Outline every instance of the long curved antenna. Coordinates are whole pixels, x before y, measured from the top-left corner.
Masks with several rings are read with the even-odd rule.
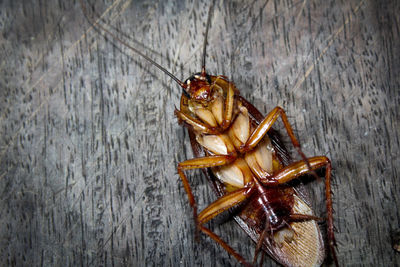
[[[201,75],[204,76],[206,75],[205,64],[206,66],[206,49],[207,43],[208,33],[210,26],[212,14],[213,8],[215,1],[212,1],[212,2],[209,9],[207,21],[205,34],[203,46],[202,64],[201,69]]]
[[[139,55],[159,69],[170,77],[176,82],[177,82],[179,86],[185,89],[187,88],[187,85],[180,80],[175,76],[163,67],[143,53],[134,47],[130,45],[118,37],[100,24],[94,21],[89,15],[87,11],[86,7],[83,2],[83,0],[80,0],[80,4],[83,12],[85,16],[91,25],[96,29],[96,26],[99,30],[100,29],[122,44],[124,45]],[[186,94],[187,94],[186,89],[182,91]]]

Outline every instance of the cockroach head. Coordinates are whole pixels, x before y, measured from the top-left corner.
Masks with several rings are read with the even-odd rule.
[[[211,79],[209,75],[200,73],[196,73],[189,78],[185,81],[186,89],[186,91],[191,99],[202,102],[209,102],[212,98],[212,93],[211,86],[212,88],[212,83]]]

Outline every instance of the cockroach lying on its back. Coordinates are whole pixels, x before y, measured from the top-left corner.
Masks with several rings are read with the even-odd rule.
[[[208,75],[205,68],[206,44],[212,8],[210,7],[206,29],[201,72],[194,75],[183,82],[140,51],[124,42],[102,26],[95,23],[87,16],[92,25],[99,28],[138,54],[175,80],[183,90],[179,110],[174,110],[179,121],[188,129],[193,150],[196,157],[179,163],[177,168],[192,207],[197,228],[221,245],[226,251],[244,265],[251,265],[219,236],[204,226],[208,222],[222,212],[235,208],[234,218],[237,222],[256,244],[253,263],[257,263],[257,255],[263,250],[279,263],[285,266],[320,266],[325,258],[324,244],[317,222],[321,218],[314,216],[302,193],[295,187],[291,186],[289,182],[305,174],[315,174],[315,170],[325,167],[325,178],[329,250],[336,265],[338,265],[334,247],[335,243],[333,227],[332,202],[330,186],[331,174],[331,164],[329,158],[322,156],[307,158],[302,152],[298,141],[283,109],[277,106],[266,116],[262,116],[258,110],[241,96],[235,85],[223,76]],[[207,176],[219,198],[198,214],[196,202],[185,171],[198,168],[206,169]],[[271,127],[280,116],[292,143],[302,158],[300,161],[292,162],[277,133]],[[81,0],[82,10],[87,14],[85,7]]]

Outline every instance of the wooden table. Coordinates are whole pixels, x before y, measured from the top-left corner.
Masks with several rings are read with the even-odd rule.
[[[177,124],[173,109],[179,106],[181,90],[171,79],[110,37],[104,38],[88,24],[77,1],[9,1],[0,3],[1,47],[1,110],[0,181],[1,265],[22,266],[120,266],[237,266],[236,260],[204,235],[196,242],[192,213],[176,170],[177,163],[192,157],[187,131]],[[400,266],[400,255],[391,248],[391,233],[399,226],[400,185],[399,172],[400,90],[399,1],[260,1],[216,1],[207,50],[207,69],[209,73],[225,75],[234,81],[243,96],[265,113],[278,105],[285,109],[307,155],[327,155],[333,161],[334,173],[333,190],[338,257],[342,266]],[[208,1],[105,1],[94,6],[91,2],[87,8],[103,18],[100,22],[131,45],[144,52],[182,80],[200,70],[203,38],[209,5]],[[234,222],[217,220],[209,225],[249,260],[253,257],[254,245]],[[195,171],[189,176],[201,208],[216,198],[200,171]],[[325,215],[324,184],[322,180],[308,184],[318,214]],[[263,266],[276,266],[268,257]],[[275,127],[282,131],[282,123]]]

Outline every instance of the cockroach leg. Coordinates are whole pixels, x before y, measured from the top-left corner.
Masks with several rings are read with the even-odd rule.
[[[336,266],[338,266],[338,262],[334,248],[336,245],[334,234],[333,217],[332,199],[331,192],[331,171],[332,169],[330,160],[324,156],[318,156],[316,157],[312,157],[307,159],[308,164],[303,161],[298,161],[291,164],[274,173],[274,175],[268,179],[262,180],[262,183],[269,184],[267,180],[271,180],[273,185],[286,183],[302,175],[318,169],[322,167],[326,167],[325,176],[325,192],[326,196],[327,218],[328,232],[329,248],[334,261]]]
[[[197,208],[196,204],[190,185],[186,176],[184,170],[204,168],[219,166],[225,165],[235,160],[236,156],[228,155],[213,155],[199,158],[195,158],[179,163],[177,169],[180,177],[182,181],[186,192],[188,196],[189,202],[193,210],[194,218],[197,224]]]
[[[175,109],[175,114],[178,118],[180,120],[189,125],[194,129],[204,134],[217,134],[220,132],[217,128],[213,127],[211,127],[208,125],[179,110],[177,109]]]
[[[201,231],[206,234],[219,244],[230,254],[235,257],[238,261],[247,266],[252,266],[231,247],[217,235],[202,225],[204,224],[219,214],[240,203],[246,200],[252,192],[253,187],[251,183],[247,183],[247,187],[236,190],[218,199],[207,207],[197,215],[197,209],[195,200],[187,178],[183,170],[202,168],[221,166],[228,164],[234,161],[236,157],[235,155],[213,155],[205,157],[192,159],[179,163],[178,168],[178,172],[182,180],[189,199],[190,205],[192,206],[196,225],[199,229]]]
[[[263,231],[262,232],[258,240],[255,250],[253,261],[253,265],[255,265],[256,264],[259,251],[261,251],[261,247],[265,238],[268,233],[269,229],[268,221],[267,221]]]
[[[251,267],[252,265],[250,264],[239,254],[231,247],[225,242],[217,235],[213,232],[207,228],[203,226],[200,226],[201,231],[206,234],[210,237],[225,249],[228,253],[236,258],[239,262],[245,266]]]
[[[206,223],[215,217],[219,214],[233,207],[247,199],[252,192],[253,187],[251,186],[238,189],[221,197],[212,203],[203,210],[198,216],[198,223],[201,225]]]
[[[212,83],[216,85],[221,87],[222,88],[227,88],[227,92],[225,98],[224,109],[223,120],[221,124],[221,129],[225,130],[231,126],[231,124],[233,117],[233,109],[234,105],[235,95],[238,91],[234,84],[228,81],[226,77],[221,75],[217,76],[215,76],[211,77]]]
[[[260,267],[262,267],[264,261],[264,257],[266,253],[262,250],[261,253]]]
[[[178,171],[181,170],[197,169],[202,168],[207,168],[211,167],[222,166],[232,162],[236,159],[236,155],[230,154],[226,155],[214,155],[196,158],[190,159],[182,162],[178,164]]]
[[[304,161],[311,170],[311,167],[308,162],[307,158],[303,152],[302,152],[300,144],[296,137],[288,120],[285,112],[283,108],[277,106],[269,113],[257,127],[252,134],[245,144],[240,148],[241,153],[247,152],[253,149],[263,138],[271,128],[273,124],[277,121],[278,117],[280,116],[293,145]],[[318,176],[315,173],[312,174],[316,177]]]
[[[201,231],[206,234],[215,241],[219,244],[230,254],[235,257],[238,261],[247,266],[252,266],[246,262],[246,260],[216,234],[207,228],[202,225],[214,218],[219,214],[241,203],[246,200],[250,196],[253,191],[253,186],[249,183],[249,187],[241,188],[234,191],[218,199],[204,209],[198,216],[198,226]]]
[[[222,129],[226,129],[230,126],[232,119],[233,110],[234,100],[234,88],[229,82],[229,88],[228,86],[227,94],[225,102],[224,117],[224,119],[222,123]]]
[[[323,218],[316,216],[305,214],[290,214],[289,218],[290,216],[291,221],[305,221],[310,220],[321,221],[319,222],[324,221],[324,218]]]

